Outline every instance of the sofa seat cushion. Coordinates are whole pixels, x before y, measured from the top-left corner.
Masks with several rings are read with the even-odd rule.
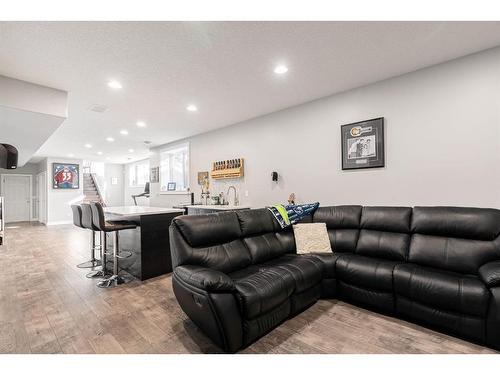
[[[277,258],[257,266],[263,269],[270,270],[286,277],[292,277],[294,281],[295,285],[294,293],[300,293],[320,283],[323,277],[324,263],[318,258],[313,256],[303,255],[290,254]]]
[[[335,266],[338,259],[340,255],[337,253],[332,253],[328,254],[324,253],[310,253],[306,255],[301,255],[304,257],[309,257],[319,259],[322,263],[324,267],[323,274],[323,279],[336,279],[335,272]]]
[[[394,271],[394,281],[396,294],[421,303],[425,305],[447,311],[452,311],[464,314],[478,316],[482,317],[486,316],[489,298],[489,293],[484,283],[475,276],[471,276],[412,264],[399,264]]]
[[[292,275],[288,272],[284,272],[278,268],[253,266],[228,274],[234,281],[236,291],[236,295],[240,303],[243,316],[247,319],[253,319],[274,309],[278,306],[289,300],[290,295],[295,291],[295,281]]]
[[[336,263],[336,275],[337,279],[349,284],[373,290],[392,292],[393,288],[393,269],[399,262],[352,254],[341,254]]]

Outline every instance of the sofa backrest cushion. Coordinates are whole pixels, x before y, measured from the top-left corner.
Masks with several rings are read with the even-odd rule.
[[[407,259],[410,240],[410,222],[412,209],[408,207],[363,207],[362,211],[359,237],[356,248],[356,253],[361,255],[387,259],[403,261]]]
[[[475,208],[451,207],[417,207],[413,208],[412,225],[413,234],[409,254],[409,262],[466,274],[477,274],[479,267],[486,263],[500,258],[500,210]]]
[[[215,214],[178,216],[174,220],[174,222],[188,243],[193,247],[200,246],[207,246],[215,244],[219,244],[229,242],[240,238],[241,232],[238,218],[235,212],[222,212]]]
[[[241,239],[241,233],[238,219],[235,212],[223,212],[215,214],[178,216],[173,220],[171,228],[171,245],[172,258],[174,267],[185,264],[202,266],[229,273],[251,265],[251,255]]]
[[[270,211],[263,207],[262,209],[242,210],[236,212],[240,225],[242,236],[242,240],[249,251],[253,264],[261,263],[283,255],[287,253],[295,252],[295,242],[291,228],[282,229]]]
[[[414,233],[448,237],[488,241],[494,240],[500,233],[500,210],[484,208],[446,207],[414,207],[411,226]]]
[[[426,235],[414,234],[410,245],[409,260],[410,262],[426,266],[443,269],[460,273],[477,275],[479,268],[486,263],[500,258],[498,245],[498,241],[484,241]]]
[[[408,207],[383,207],[385,206],[371,207],[367,206],[362,208],[361,223],[360,229],[378,230],[379,231],[399,233],[404,233],[408,234],[410,231],[410,227],[412,212],[412,208]]]
[[[335,252],[354,252],[358,241],[360,221],[362,208],[361,206],[349,205],[344,206],[319,207],[315,212],[312,219],[313,222],[322,222],[326,224],[329,237],[332,249]]]
[[[256,209],[244,210],[236,211],[236,213],[240,227],[242,237],[249,237],[255,235],[278,231],[281,227],[273,216],[273,214],[266,208]]]

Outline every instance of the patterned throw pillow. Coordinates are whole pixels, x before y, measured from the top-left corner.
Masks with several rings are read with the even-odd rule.
[[[297,205],[293,204],[285,205],[278,205],[267,207],[282,228],[289,226],[298,222],[307,216],[312,214],[319,206],[319,201],[311,204],[305,204]]]
[[[332,251],[327,229],[325,223],[308,223],[306,224],[299,224],[293,225],[293,229],[295,238],[297,253],[302,254],[314,252],[324,252],[331,253]]]

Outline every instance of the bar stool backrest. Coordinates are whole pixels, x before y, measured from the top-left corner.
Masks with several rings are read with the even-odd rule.
[[[74,225],[79,227],[84,228],[84,227],[82,223],[82,210],[80,206],[78,205],[71,205],[71,207],[73,215],[73,223]]]
[[[105,231],[106,223],[104,213],[102,206],[99,202],[91,202],[92,216],[93,225],[94,225],[101,231]]]
[[[93,215],[91,207],[89,203],[83,203],[81,204],[82,216],[82,224],[84,228],[90,229],[95,231],[99,231],[99,229],[93,222]]]

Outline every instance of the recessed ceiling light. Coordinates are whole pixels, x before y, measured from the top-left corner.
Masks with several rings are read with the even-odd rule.
[[[187,111],[194,112],[198,111],[198,108],[193,104],[191,104],[187,106],[186,109]]]
[[[83,146],[87,148],[92,148],[92,145],[88,143]]]
[[[122,88],[122,84],[119,82],[115,80],[110,80],[107,85],[111,88],[117,90]]]
[[[107,136],[106,141],[110,142],[114,142],[114,138],[112,137],[108,137]]]
[[[279,65],[274,68],[274,73],[279,74],[284,74],[289,71],[288,70],[287,66],[283,65]]]
[[[135,152],[134,151],[134,149],[129,149],[128,151],[131,153]]]
[[[121,129],[120,134],[124,135],[128,135],[130,133],[126,130],[122,130]]]
[[[97,153],[98,155],[102,155],[104,153],[102,151],[98,151]]]
[[[70,153],[71,154],[66,155],[71,158],[74,157],[74,154]]]
[[[143,127],[142,128],[146,127],[146,123],[143,121],[139,121],[135,124],[139,127]]]

